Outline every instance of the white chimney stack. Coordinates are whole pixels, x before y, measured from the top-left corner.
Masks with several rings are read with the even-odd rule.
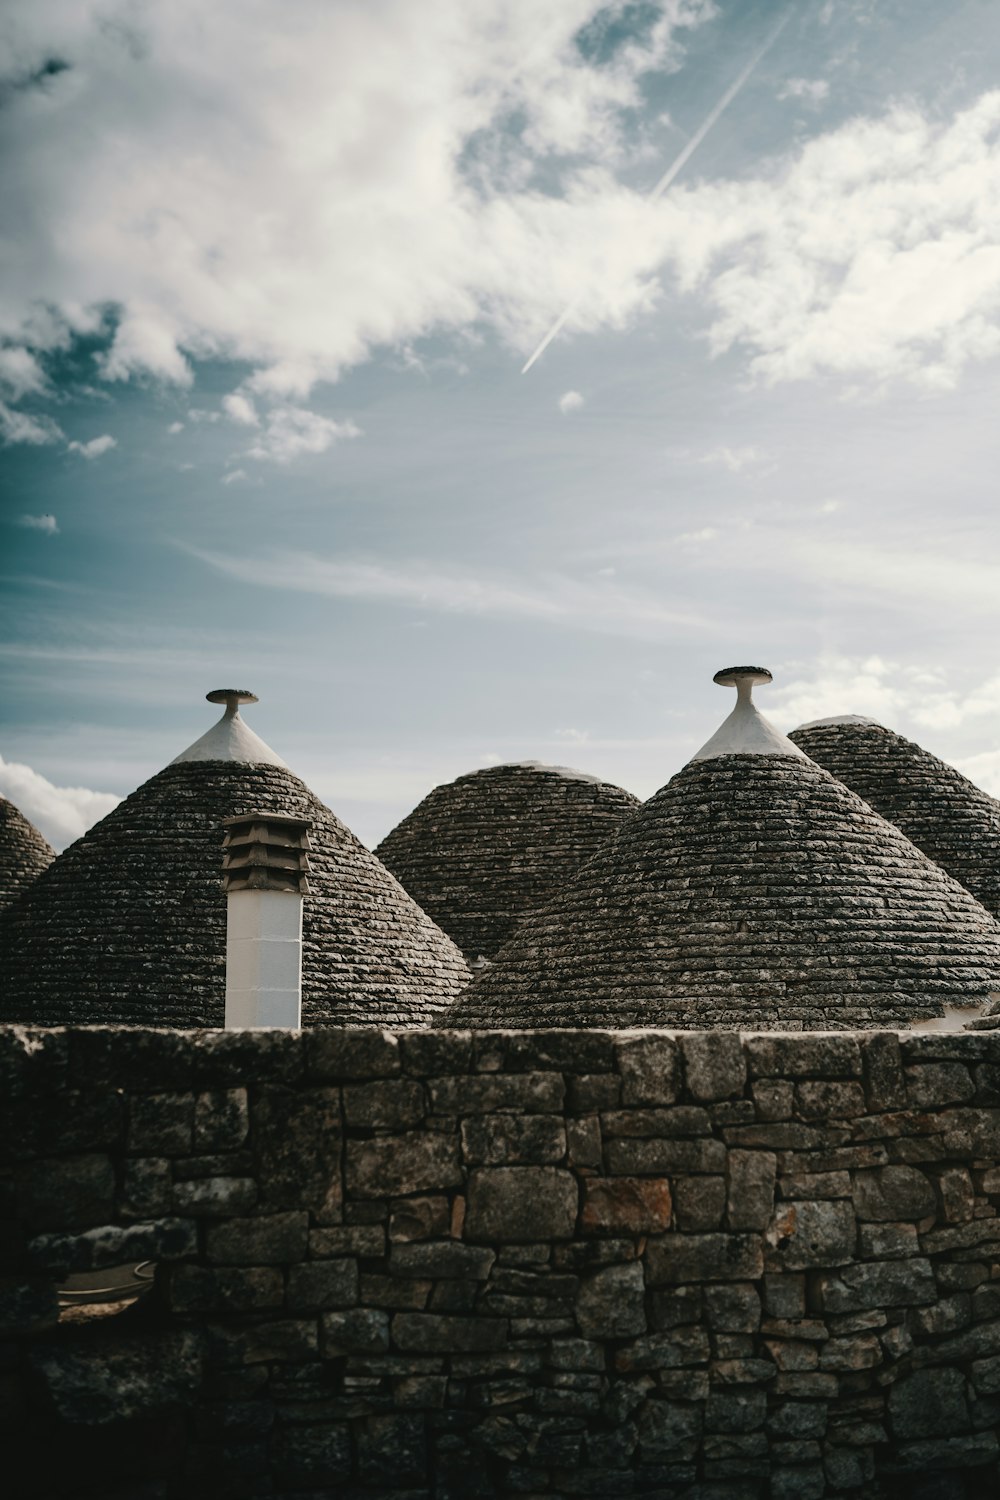
[[[301,1026],[301,960],[303,895],[308,892],[308,821],[259,812],[227,821],[224,845],[224,887],[228,897],[225,1026],[230,1029],[277,1027],[295,1029]]]

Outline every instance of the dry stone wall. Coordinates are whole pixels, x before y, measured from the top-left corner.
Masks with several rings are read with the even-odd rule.
[[[892,1496],[936,1500],[997,1494],[1000,1376],[1000,1033],[956,1035],[348,1031],[193,1033],[104,1028],[44,1031],[0,1029],[6,1170],[2,1277],[5,1473],[18,1475],[11,1497],[97,1496],[131,1500],[260,1495],[312,1500],[488,1500],[502,1496],[671,1496],[699,1500]],[[147,1260],[157,1263],[154,1292],[118,1316],[57,1325],[54,1283],[64,1275]]]

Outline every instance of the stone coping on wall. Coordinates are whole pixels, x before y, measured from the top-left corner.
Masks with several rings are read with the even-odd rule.
[[[710,1500],[995,1496],[1000,1475],[1000,1033],[471,1032],[316,1029],[299,1033],[0,1027],[4,1216],[0,1272],[9,1464],[31,1460],[35,1496],[276,1496],[299,1500],[651,1495]],[[155,1260],[155,1291],[128,1311],[86,1327],[56,1324],[55,1284],[68,1273]]]

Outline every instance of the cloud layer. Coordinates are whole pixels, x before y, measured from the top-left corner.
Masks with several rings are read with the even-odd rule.
[[[6,761],[0,756],[0,792],[30,820],[58,851],[80,837],[92,824],[112,810],[121,800],[116,796],[82,787],[61,787],[54,784],[25,764]]]

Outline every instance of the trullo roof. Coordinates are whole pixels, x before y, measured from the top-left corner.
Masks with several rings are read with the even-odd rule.
[[[6,975],[0,1018],[41,1024],[108,1023],[216,1027],[224,1021],[226,904],[221,888],[223,824],[228,818],[259,811],[312,820],[309,886],[303,913],[303,1023],[426,1025],[465,985],[469,974],[458,950],[419,908],[384,867],[241,720],[237,703],[253,700],[248,693],[222,692],[228,710],[217,727],[131,795],[58,858],[3,921]]]
[[[761,718],[750,700],[751,682],[771,680],[763,669],[741,668],[716,675],[739,688],[737,710],[720,733],[656,795],[635,813],[543,912],[531,916],[458,1003],[445,1024],[485,1027],[578,1026],[781,1029],[906,1026],[919,1017],[943,1017],[945,1005],[978,1005],[1000,986],[1000,928],[973,898],[871,808]]]
[[[527,913],[540,907],[611,836],[623,818],[640,805],[638,798],[618,786],[564,767],[522,761],[475,771],[434,789],[378,846],[376,853],[420,905],[473,961],[480,956],[491,959]]]
[[[37,828],[6,798],[0,797],[0,911],[10,905],[41,873],[55,857],[55,852]]]
[[[812,758],[904,832],[912,842],[976,897],[995,916],[1000,916],[1000,803],[966,778],[958,770],[897,733],[866,717],[848,716],[817,721],[800,727],[790,737]]]

